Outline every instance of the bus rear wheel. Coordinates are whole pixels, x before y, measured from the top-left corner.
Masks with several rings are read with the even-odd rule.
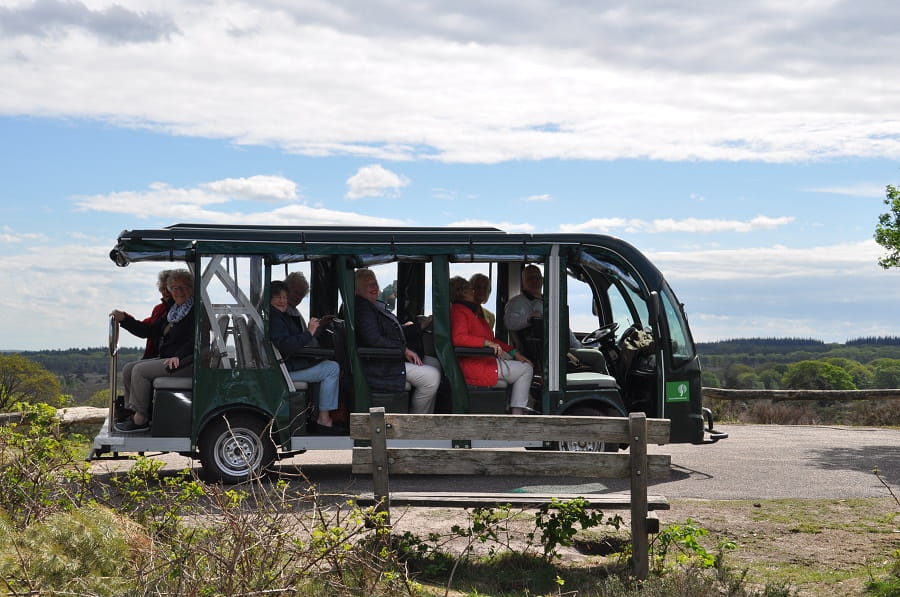
[[[616,443],[592,441],[560,441],[558,444],[558,451],[575,452],[617,452],[620,446]],[[619,413],[613,412],[613,409],[602,407],[597,408],[591,407],[578,407],[564,413],[570,416],[619,416]]]
[[[200,459],[204,472],[210,480],[227,484],[240,483],[259,476],[272,464],[276,456],[276,450],[265,423],[260,417],[246,414],[235,414],[224,416],[210,423],[204,431],[199,441]]]

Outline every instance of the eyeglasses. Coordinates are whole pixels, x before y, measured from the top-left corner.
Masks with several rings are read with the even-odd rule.
[[[191,288],[190,286],[178,285],[174,285],[176,286],[170,286],[168,287],[170,292],[186,292],[192,289]]]

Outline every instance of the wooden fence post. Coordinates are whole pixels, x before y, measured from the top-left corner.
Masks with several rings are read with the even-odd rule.
[[[374,495],[376,512],[385,512],[385,525],[390,527],[390,502],[389,479],[389,467],[386,442],[385,407],[372,407],[369,411],[370,435],[371,439],[372,459],[373,491]]]
[[[649,537],[647,525],[648,509],[647,423],[645,413],[635,412],[629,415],[631,470],[631,519],[632,551],[634,571],[636,578],[643,580],[649,576]]]

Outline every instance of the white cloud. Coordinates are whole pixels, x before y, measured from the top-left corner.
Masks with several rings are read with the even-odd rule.
[[[431,188],[432,197],[439,200],[450,201],[455,201],[458,197],[458,193],[455,189],[439,188]]]
[[[900,9],[890,3],[803,3],[789,6],[763,1],[696,7],[667,2],[597,4],[537,0],[527,3],[424,3],[413,8],[384,0],[365,3],[267,0],[256,3],[214,0],[201,4],[156,0],[150,13],[139,0],[122,0],[110,8],[89,8],[79,2],[41,1],[2,9],[0,39],[1,114],[101,119],[121,126],[148,127],[180,135],[229,139],[239,144],[266,144],[309,155],[351,155],[379,159],[425,158],[453,162],[486,163],[510,160],[647,158],[663,160],[753,160],[791,162],[850,156],[900,159],[900,126],[895,99],[900,93],[900,39],[890,25],[900,18]]]
[[[240,199],[272,201],[291,201],[298,198],[296,183],[283,177],[275,176],[256,175],[248,178],[230,178],[201,185],[202,187],[223,195]]]
[[[794,217],[779,217],[775,218],[764,216],[757,216],[748,221],[713,219],[687,218],[682,220],[668,219],[661,219],[653,220],[646,231],[655,233],[674,232],[707,233],[732,232],[744,233],[760,230],[768,230],[784,226],[794,221]]]
[[[863,182],[844,186],[824,187],[809,188],[804,190],[812,192],[862,197],[871,197],[884,198],[886,195],[886,186],[881,184]]]
[[[4,225],[0,231],[0,243],[12,244],[16,244],[31,240],[46,240],[46,235],[39,233],[19,233],[8,226]]]
[[[538,195],[533,195],[529,196],[524,199],[525,202],[547,202],[552,201],[551,195],[547,194],[540,194]]]
[[[410,181],[404,177],[384,168],[379,163],[360,168],[347,182],[348,190],[345,198],[356,199],[368,197],[398,196],[400,188],[408,185]]]
[[[599,233],[610,233],[616,230],[623,230],[629,233],[696,233],[700,234],[729,232],[744,233],[761,230],[768,230],[784,226],[793,222],[795,218],[786,216],[782,217],[770,217],[761,215],[745,221],[734,220],[691,218],[679,219],[658,219],[650,221],[638,219],[614,218],[595,218],[579,224],[565,224],[560,226],[560,231],[570,233],[588,232]]]
[[[294,203],[265,212],[245,212],[217,210],[217,206],[224,208],[232,199],[259,198],[291,199],[296,197],[294,182],[278,177],[255,176],[242,179],[228,179],[202,184],[196,188],[178,188],[159,182],[151,184],[149,190],[118,192],[102,195],[75,197],[75,206],[80,210],[124,214],[141,219],[150,218],[175,221],[226,224],[266,225],[361,225],[382,226],[409,225],[401,219],[368,216],[351,212],[344,212]]]
[[[700,280],[735,280],[784,278],[791,279],[807,277],[839,279],[844,276],[854,276],[865,270],[873,274],[883,271],[876,264],[881,249],[872,239],[860,242],[804,248],[793,248],[779,245],[767,247],[686,251],[663,251],[647,252],[651,259],[668,278]]]

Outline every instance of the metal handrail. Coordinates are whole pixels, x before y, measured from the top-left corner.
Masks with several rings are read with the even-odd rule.
[[[117,362],[118,354],[119,324],[114,315],[109,315],[109,352],[110,360],[109,373],[110,394],[108,420],[111,427],[114,423],[115,400],[117,393]]]

